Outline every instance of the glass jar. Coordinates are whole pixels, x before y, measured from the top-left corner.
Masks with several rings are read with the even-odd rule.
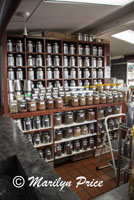
[[[60,60],[59,56],[54,56],[54,66],[60,66]]]
[[[83,39],[83,34],[82,33],[78,33],[77,36],[77,40],[82,41]]]
[[[120,107],[118,106],[114,106],[112,110],[113,110],[113,114],[119,114],[120,112]]]
[[[102,47],[98,47],[98,56],[103,56],[103,51]]]
[[[21,80],[23,80],[23,72],[21,68],[18,68],[16,72],[16,79]]]
[[[37,146],[41,144],[41,141],[40,134],[36,133],[34,136],[34,145],[36,145]]]
[[[88,41],[88,34],[84,34],[83,37],[83,39],[84,41]]]
[[[119,102],[122,102],[123,100],[123,96],[121,92],[118,93]]]
[[[29,40],[28,43],[28,52],[31,53],[33,52],[33,45],[32,41]]]
[[[100,136],[98,136],[97,139],[97,146],[99,147],[101,145],[102,141]]]
[[[31,118],[29,117],[25,118],[24,119],[24,130],[26,131],[30,131],[32,128]]]
[[[64,120],[64,124],[72,124],[74,121],[73,112],[69,111],[70,112],[65,112]]]
[[[101,134],[102,134],[103,130],[103,126],[102,122],[98,122],[98,133]]]
[[[85,67],[89,67],[90,66],[90,62],[89,57],[85,57],[84,61],[84,65]]]
[[[75,48],[73,44],[71,44],[70,47],[70,54],[75,54]]]
[[[76,121],[77,123],[81,123],[85,121],[85,111],[81,110],[79,110],[78,112],[77,110],[76,117]]]
[[[86,95],[86,105],[92,105],[93,103],[93,95],[88,93]]]
[[[63,154],[62,153],[61,145],[59,144],[56,145],[56,151],[55,149],[56,153],[56,156],[59,157]]]
[[[79,150],[80,152],[80,144],[79,140],[75,140],[74,143],[74,151],[78,152]]]
[[[50,160],[52,159],[52,153],[51,149],[47,147],[45,150],[45,159]]]
[[[93,58],[92,63],[92,67],[95,68],[97,67],[97,62],[96,58]]]
[[[93,149],[95,145],[95,143],[93,137],[90,137],[89,140],[89,148]]]
[[[79,106],[83,106],[86,105],[86,97],[81,94],[82,95],[77,96],[79,97]]]
[[[65,42],[64,44],[64,48],[63,46],[64,50],[64,54],[68,54],[69,53],[68,48],[68,46]]]
[[[71,95],[71,106],[75,107],[78,106],[79,106],[79,101],[77,95],[73,95],[72,97]]]
[[[42,68],[38,68],[37,73],[37,79],[43,79],[43,72]]]
[[[51,55],[47,55],[47,58],[46,62],[47,66],[52,66],[53,64],[52,63],[52,59]]]
[[[104,110],[105,109],[102,108],[98,109],[98,118],[104,118]]]
[[[35,130],[36,129],[40,129],[41,127],[41,120],[40,116],[38,116],[34,117],[34,121],[33,119],[34,125]]]
[[[119,101],[119,97],[117,93],[114,93],[113,96],[113,102],[118,102]]]
[[[76,84],[75,80],[71,80],[70,83],[70,87],[75,87],[76,85]]]
[[[86,109],[86,113],[85,117],[86,121],[95,120],[95,111],[92,109],[88,109],[87,111]]]
[[[78,66],[81,67],[83,66],[82,62],[82,58],[80,57],[78,57]]]
[[[105,117],[110,116],[108,115],[112,115],[112,108],[111,107],[107,107],[106,109],[105,107]]]
[[[66,128],[64,131],[64,138],[67,138],[65,139],[73,137],[73,129],[71,128]]]
[[[28,111],[33,112],[31,111],[36,111],[37,109],[37,104],[35,100],[33,99],[32,99],[28,101],[27,104]]]
[[[90,73],[88,69],[86,69],[88,68],[84,69],[84,78],[88,78],[87,79],[90,77]]]
[[[13,80],[15,79],[14,72],[15,71],[11,68],[9,68],[8,71],[8,79]]]
[[[59,44],[58,43],[54,43],[53,49],[53,53],[58,54],[59,52]]]
[[[69,61],[69,65],[73,67],[75,66],[75,57],[73,56],[71,56]]]
[[[75,137],[79,137],[81,134],[81,130],[80,126],[76,126],[75,128],[74,126],[73,133],[74,138]]]
[[[93,123],[89,125],[89,132],[90,134],[94,134],[95,130],[95,128],[94,123]]]
[[[98,58],[97,61],[97,68],[99,68],[103,67],[103,62],[101,58]]]
[[[68,79],[69,78],[68,73],[68,69],[66,68],[65,67],[63,72],[64,74],[64,79]]]
[[[16,47],[16,52],[23,52],[23,45],[21,40],[17,40]]]
[[[93,80],[93,84],[95,87],[98,83],[97,80]]]
[[[55,108],[60,108],[58,109],[63,108],[63,99],[61,97],[57,97],[55,100]]]
[[[54,102],[53,98],[48,98],[46,101],[46,108],[49,109],[53,109],[54,107]]]
[[[100,102],[101,104],[105,104],[107,102],[106,98],[106,94],[101,93],[100,96]]]
[[[113,119],[109,119],[108,124],[108,126],[109,130],[113,130],[114,128],[114,123]]]
[[[10,113],[17,113],[18,112],[18,108],[17,101],[13,100],[15,101],[11,101],[9,104],[9,109]]]
[[[87,143],[87,139],[82,139],[82,148],[83,150],[87,150],[88,146]]]
[[[42,45],[40,41],[38,41],[36,45],[36,53],[42,53]]]
[[[28,66],[33,66],[33,60],[32,56],[28,56]]]
[[[66,92],[65,95],[64,102],[66,106],[70,105],[70,99],[71,95],[70,97],[70,92]]]
[[[73,79],[77,78],[76,77],[76,70],[73,68],[71,68],[70,74],[70,78]]]
[[[45,100],[41,99],[40,98],[37,102],[37,108],[38,110],[42,110],[46,109],[45,102]]]
[[[48,115],[44,115],[42,119],[42,123],[44,127],[48,128],[51,127],[51,120],[49,116]]]
[[[63,62],[63,66],[66,67],[70,66],[69,65],[68,59],[67,56],[64,56]]]
[[[82,77],[82,72],[80,68],[78,71],[78,78],[81,79]]]
[[[28,68],[28,79],[30,80],[34,80],[34,72],[33,68]]]
[[[79,55],[83,55],[83,49],[82,45],[79,45],[78,48],[78,53]]]
[[[92,76],[93,80],[95,78],[97,78],[97,74],[96,69],[93,69],[92,72]]]
[[[8,66],[12,66],[13,67],[15,65],[14,60],[13,54],[8,54],[8,59],[7,63],[8,61]]]
[[[84,82],[84,86],[88,87],[90,85],[89,80],[85,80]]]
[[[52,45],[49,43],[47,43],[47,53],[52,53]]]
[[[72,153],[73,147],[71,142],[66,142],[65,145],[65,151],[67,155],[73,154]]]
[[[58,126],[62,125],[62,115],[61,117],[60,113],[55,113],[54,118],[54,126]]]
[[[40,66],[39,67],[43,66],[42,56],[41,55],[37,55],[36,62],[36,66]]]
[[[104,70],[100,69],[98,71],[98,78],[102,79],[103,77],[103,71]]]
[[[110,85],[108,84],[104,84],[104,91],[109,91],[110,89]]]
[[[99,93],[103,92],[103,86],[104,85],[100,84],[95,85],[97,86],[97,91],[101,92]]]
[[[53,77],[52,76],[52,72],[51,68],[47,68],[47,79],[52,79]]]
[[[82,125],[81,128],[81,135],[87,135],[88,133],[88,126],[86,125]]]
[[[90,47],[87,45],[86,45],[84,50],[84,54],[89,56],[90,54]]]
[[[83,86],[82,80],[79,80],[79,86]]]
[[[17,54],[16,61],[16,66],[23,66],[22,56],[19,54],[18,56]]]
[[[12,52],[13,50],[13,45],[11,40],[8,40],[7,43],[7,52]]]
[[[58,68],[55,68],[54,71],[54,79],[59,79],[60,77],[60,73]]]
[[[18,103],[18,111],[22,113],[27,112],[27,105],[26,100],[20,100]]]
[[[107,94],[106,101],[107,99],[107,103],[112,103],[113,101],[113,95],[111,94]]]
[[[99,94],[94,94],[93,97],[93,104],[100,104],[100,98]]]
[[[55,140],[58,141],[63,139],[63,135],[61,130],[59,128],[57,131],[56,129],[55,136]]]

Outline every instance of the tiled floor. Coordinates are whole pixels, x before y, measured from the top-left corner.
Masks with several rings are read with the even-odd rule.
[[[81,200],[90,200],[116,187],[116,182],[114,178],[114,170],[109,167],[98,171],[96,171],[97,157],[93,157],[93,158],[84,159],[79,161],[73,162],[70,161],[70,162],[57,167],[55,169],[60,176],[66,181],[72,181],[72,184],[71,189],[78,195]],[[86,183],[82,185],[77,188],[76,187],[76,182],[77,184],[76,178],[80,176],[82,176],[86,177],[87,180],[90,181],[93,179],[100,181],[104,181],[103,185],[101,188],[97,187],[98,188],[92,187],[87,187]],[[101,165],[106,165],[107,163],[107,159],[105,158],[110,158],[111,160],[110,154],[106,154],[105,157],[103,154],[101,161],[102,159]]]

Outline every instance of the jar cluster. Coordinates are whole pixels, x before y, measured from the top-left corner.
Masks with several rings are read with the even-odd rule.
[[[50,128],[52,124],[50,115],[44,115],[42,116],[29,117],[22,119],[18,119],[16,122],[19,127],[22,131],[28,131],[37,130],[45,128]]]
[[[14,42],[13,40],[9,39],[7,42],[7,52],[23,52],[24,49],[22,40],[18,40]]]
[[[55,113],[54,118],[54,126],[61,126],[63,124],[67,125],[71,124],[70,125],[74,123],[74,122],[78,123],[82,123],[82,122],[95,120],[95,111],[92,109],[86,109],[88,110],[83,110],[73,111],[73,112],[71,111],[65,112],[61,114],[62,113]],[[92,127],[93,129],[93,126]],[[93,130],[94,132],[94,129]]]
[[[23,55],[19,54],[15,55],[11,54],[8,54],[7,59],[7,65],[11,67],[17,66],[20,67],[26,65],[24,63],[24,59]]]
[[[79,140],[75,140],[71,142],[67,142],[58,144],[55,145],[55,156],[59,157],[63,155],[63,154],[70,155],[76,152],[78,152],[82,150],[86,150],[85,151],[89,149],[94,149],[95,147],[95,139],[92,137],[88,138],[87,138]]]
[[[52,140],[51,133],[47,131],[43,132],[39,132],[26,134],[28,138],[29,142],[30,142],[35,146],[39,146],[44,144],[48,144],[52,142]]]
[[[42,149],[37,150],[39,151],[38,152],[40,156],[41,157],[45,159],[47,161],[51,161],[49,160],[53,159],[53,152],[52,147],[46,147]]]
[[[119,114],[120,112],[120,106],[115,106],[109,107],[109,106],[105,108],[99,108],[98,111],[98,118],[100,118],[100,119],[108,116],[114,114]]]

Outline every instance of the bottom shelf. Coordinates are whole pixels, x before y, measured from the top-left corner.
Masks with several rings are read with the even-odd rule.
[[[73,151],[73,153],[69,155],[67,154],[63,154],[59,157],[57,157],[56,155],[55,160],[62,159],[63,158],[72,156],[78,154],[83,153],[89,151],[95,150],[97,148],[95,147],[93,148],[89,148],[86,150],[81,150],[77,152],[75,151]]]

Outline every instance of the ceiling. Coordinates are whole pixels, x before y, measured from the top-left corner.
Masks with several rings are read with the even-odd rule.
[[[115,12],[117,13],[120,8],[119,6],[97,5],[93,4],[88,5],[74,4],[67,4],[59,3],[61,4],[51,3],[45,3],[40,0],[22,0],[22,1],[16,12],[22,12],[26,11],[30,12],[30,16],[27,20],[27,26],[28,30],[32,31],[39,30],[45,30],[63,32],[69,33],[73,33],[79,31],[79,30],[84,31],[84,29],[87,31],[96,27],[95,25],[99,26],[100,21],[102,23],[107,19],[111,15]],[[124,30],[126,29],[126,25],[117,28],[109,31],[100,35],[103,38],[111,41],[111,56],[119,56],[121,55],[130,53],[134,51],[134,46],[130,44],[111,37],[111,34],[118,32],[120,32],[120,30]],[[12,18],[7,28],[8,31],[16,31],[17,33],[21,33],[23,29],[23,18],[20,17],[15,14]],[[131,28],[132,26],[132,22],[131,25],[127,26]]]

